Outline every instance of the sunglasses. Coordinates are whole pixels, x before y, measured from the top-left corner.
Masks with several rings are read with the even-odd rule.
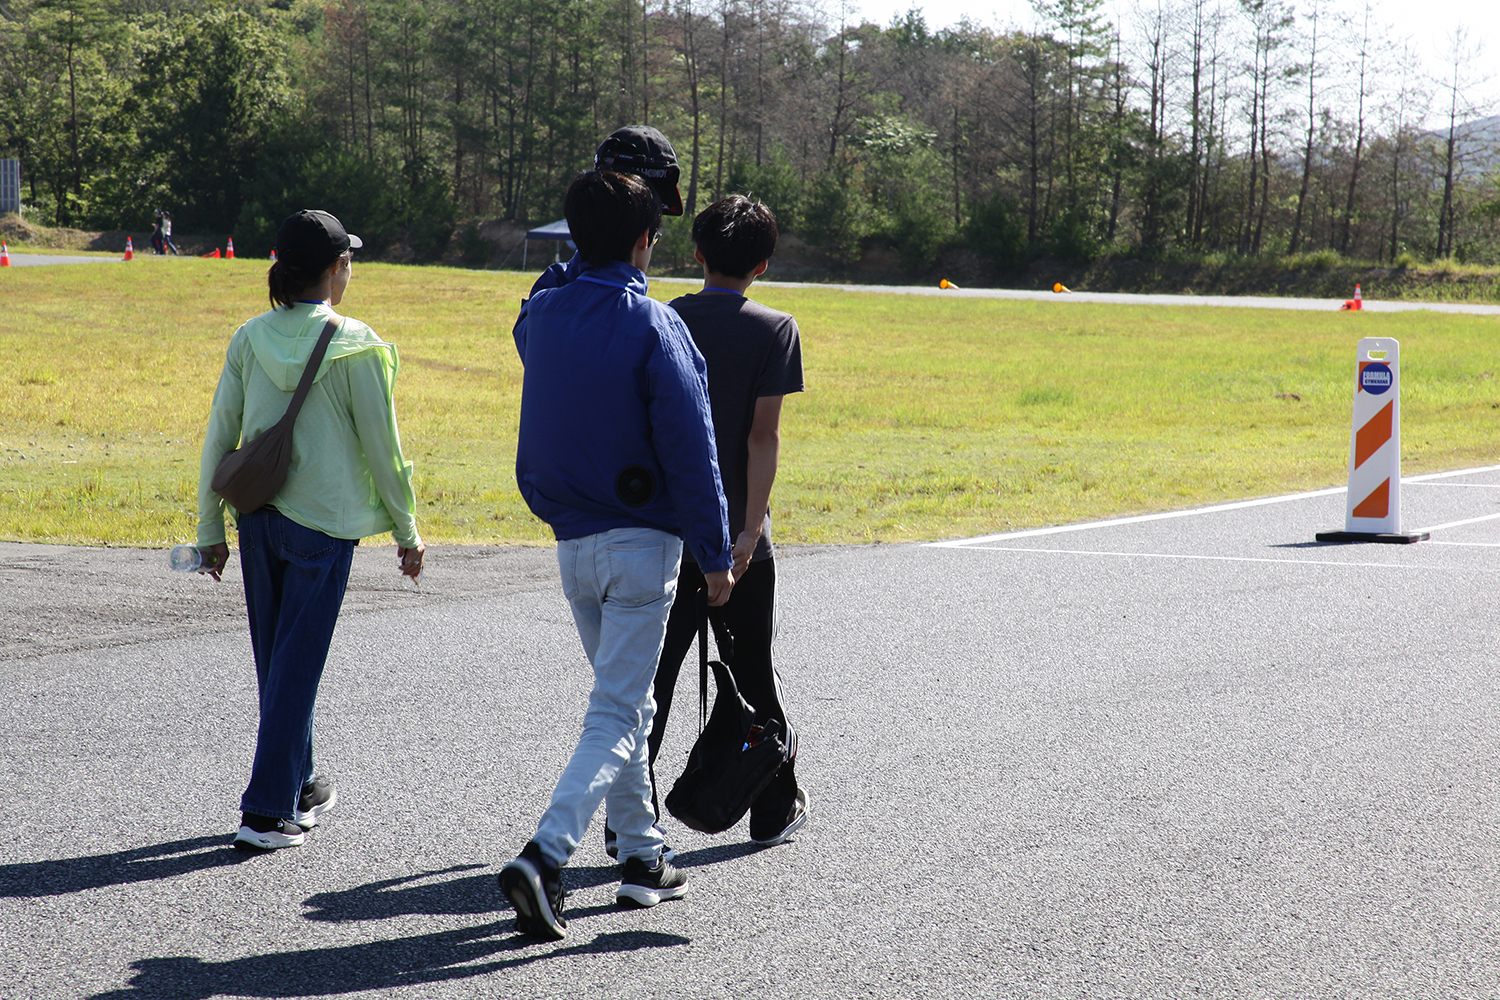
[[[650,242],[650,246],[653,247],[659,242],[663,235],[663,231],[657,230],[651,235]]]

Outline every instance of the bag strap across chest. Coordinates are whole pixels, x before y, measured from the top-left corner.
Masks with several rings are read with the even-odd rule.
[[[295,421],[309,393],[317,372],[325,356],[332,339],[339,326],[339,321],[335,318],[327,321],[315,345],[286,412],[280,422],[291,423]]]

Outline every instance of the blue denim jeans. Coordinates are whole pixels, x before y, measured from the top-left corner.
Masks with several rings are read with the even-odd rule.
[[[676,536],[649,528],[622,528],[557,543],[561,580],[595,678],[579,742],[555,789],[534,838],[548,861],[564,865],[577,848],[602,800],[606,803],[611,825],[618,835],[621,861],[634,857],[653,863],[663,847],[662,833],[657,829],[648,761],[648,740],[654,715],[653,682],[676,589],[682,545]]]
[[[313,777],[313,737],[315,700],[350,571],[354,541],[335,538],[292,521],[271,507],[241,516],[239,523],[240,553],[259,694],[259,725],[251,778],[241,800],[241,811],[291,821],[302,785]]]

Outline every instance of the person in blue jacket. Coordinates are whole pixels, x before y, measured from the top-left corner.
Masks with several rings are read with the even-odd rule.
[[[581,260],[575,279],[560,287],[539,291],[524,304],[513,334],[524,368],[516,470],[519,489],[532,511],[554,529],[563,588],[595,678],[579,741],[530,842],[499,874],[500,887],[516,908],[518,931],[557,941],[566,937],[560,869],[572,856],[601,802],[606,804],[624,865],[617,900],[626,905],[648,906],[685,895],[688,879],[671,865],[655,818],[647,741],[655,712],[653,684],[685,545],[704,572],[710,605],[723,605],[733,587],[731,543],[707,389],[707,367],[680,317],[648,296],[645,274],[661,221],[661,202],[652,188],[635,176],[595,170],[580,176],[566,192],[565,211]]]
[[[610,134],[596,150],[595,169],[633,175],[641,178],[656,192],[661,201],[663,216],[682,216],[685,210],[678,185],[680,171],[673,147],[663,134],[652,126],[624,126]],[[532,294],[547,288],[560,287],[575,279],[583,264],[581,256],[576,252],[572,260],[551,264],[533,284]]]

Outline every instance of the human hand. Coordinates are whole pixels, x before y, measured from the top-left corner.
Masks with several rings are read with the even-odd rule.
[[[735,579],[732,570],[724,570],[724,571],[704,573],[707,586],[709,605],[715,607],[724,605],[729,598]]]
[[[411,577],[415,585],[420,585],[420,577],[423,567],[423,558],[425,551],[425,545],[419,543],[415,548],[409,548],[398,546],[398,564],[401,574]]]
[[[742,531],[735,542],[732,552],[733,564],[732,568],[735,578],[742,576],[753,556],[761,535],[761,531],[758,526],[754,531],[748,530]]]
[[[198,572],[212,576],[218,582],[221,578],[221,574],[227,563],[230,551],[226,543],[219,543],[208,547],[200,547],[200,551],[204,557],[204,564]]]

